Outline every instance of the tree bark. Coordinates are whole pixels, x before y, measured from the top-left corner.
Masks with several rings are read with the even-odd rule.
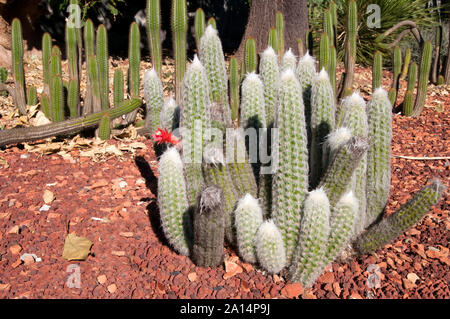
[[[283,14],[284,22],[285,50],[291,48],[295,55],[299,55],[297,41],[300,37],[304,42],[306,30],[309,28],[308,19],[308,15],[307,0],[280,0],[276,1],[270,0],[252,0],[249,17],[245,32],[243,38],[239,47],[235,54],[239,61],[241,61],[244,53],[245,43],[249,37],[255,38],[257,52],[259,53],[266,49],[268,42],[268,33],[270,28],[275,26],[275,15],[278,10]]]

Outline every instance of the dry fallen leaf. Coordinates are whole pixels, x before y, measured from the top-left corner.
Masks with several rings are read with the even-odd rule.
[[[93,244],[90,240],[84,237],[79,237],[72,233],[67,235],[64,246],[62,257],[67,260],[85,260],[90,253],[90,249]]]

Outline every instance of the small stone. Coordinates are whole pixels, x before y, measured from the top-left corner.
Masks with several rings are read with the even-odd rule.
[[[132,232],[120,232],[119,235],[127,238],[133,237],[134,233]]]
[[[318,279],[323,283],[333,283],[334,281],[334,274],[331,272],[326,272]]]
[[[19,226],[17,225],[13,226],[8,232],[8,234],[18,234],[20,229],[19,230]]]
[[[197,274],[194,272],[188,274],[188,278],[190,282],[194,282],[197,278]]]
[[[108,292],[112,294],[116,292],[117,288],[116,284],[112,284],[108,286],[107,287]]]
[[[9,284],[0,284],[0,291],[3,290],[7,292],[11,289],[11,285]]]
[[[50,204],[55,199],[55,195],[49,190],[45,190],[43,194],[43,199],[45,204]]]
[[[108,181],[107,181],[103,179],[99,181],[90,186],[90,189],[93,189],[103,187],[108,185]]]
[[[34,257],[30,254],[26,254],[23,258],[24,265],[29,265],[34,263],[35,261]]]
[[[119,187],[122,188],[126,188],[124,187],[128,186],[128,183],[126,181],[122,181],[119,183]]]
[[[420,278],[416,275],[418,274],[413,273],[410,273],[407,275],[407,279],[413,283],[414,285]]]
[[[106,283],[107,279],[106,275],[101,275],[97,277],[97,281],[101,284],[102,284]]]
[[[227,279],[239,273],[242,273],[243,269],[233,261],[231,261],[231,257],[230,259],[225,261],[225,269],[226,273],[223,275],[223,279]]]
[[[9,247],[10,252],[14,255],[18,254],[22,249],[22,247],[20,245],[16,244],[17,245],[13,245]]]
[[[356,292],[352,292],[349,298],[350,299],[364,299]]]
[[[14,268],[18,268],[17,267],[22,264],[22,260],[19,258],[17,261],[10,265]]]
[[[402,282],[405,289],[411,289],[415,287],[416,287],[415,283],[411,282],[410,280],[406,278],[402,278]]]
[[[46,204],[45,204],[38,210],[41,211],[47,211],[52,207],[50,206]]]
[[[287,284],[281,291],[281,292],[285,297],[289,298],[293,298],[297,297],[301,294],[303,293],[303,288],[301,283],[294,283],[290,284]]]
[[[125,251],[112,251],[111,254],[117,256],[122,257],[126,255]]]
[[[341,292],[342,289],[341,288],[339,283],[338,282],[334,282],[332,285],[334,293],[337,295],[335,296],[339,296]]]

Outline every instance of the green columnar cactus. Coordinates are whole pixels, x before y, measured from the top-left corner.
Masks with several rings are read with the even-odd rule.
[[[61,57],[61,52],[58,46],[54,45],[52,48],[50,62],[50,75],[52,79],[55,75],[57,75],[62,76]]]
[[[51,50],[52,46],[52,41],[51,37],[49,33],[44,33],[43,37],[42,38],[42,61],[43,73],[44,89],[44,93],[48,95],[50,92],[50,83],[51,79],[50,68]]]
[[[144,76],[144,96],[146,104],[147,112],[145,123],[145,127],[149,129],[151,133],[155,132],[157,129],[161,127],[161,111],[163,107],[164,103],[164,93],[162,83],[157,74],[156,70],[153,68],[146,72]]]
[[[91,19],[87,19],[84,25],[84,42],[86,66],[87,70],[89,70],[89,58],[95,54],[95,32],[94,25]],[[89,114],[93,112],[93,103],[92,90],[89,76],[87,76],[86,87],[86,91],[83,108],[83,115]]]
[[[109,115],[107,114],[105,114],[100,120],[98,137],[103,140],[108,140],[110,137],[110,132],[111,132],[110,128],[110,124],[111,120]]]
[[[412,91],[408,90],[407,90],[404,97],[403,106],[403,114],[406,116],[411,116],[413,111],[414,99],[414,95]]]
[[[197,266],[204,267],[214,267],[220,265],[224,259],[224,233],[225,215],[223,207],[224,201],[224,195],[220,187],[212,185],[204,189],[198,199],[197,207],[195,211],[193,219],[194,233],[194,240],[192,252],[192,259]]]
[[[159,76],[161,76],[162,66],[162,52],[160,35],[161,31],[161,17],[160,0],[147,0],[146,9],[146,26],[149,48],[151,55],[152,61],[152,65],[155,70]]]
[[[95,55],[93,55],[89,57],[88,62],[88,68],[89,82],[91,86],[92,98],[92,108],[94,112],[98,112],[102,110],[101,103],[101,91],[99,77],[98,64],[97,59]]]
[[[299,80],[303,94],[303,98],[305,106],[305,111],[307,123],[309,122],[311,113],[311,105],[310,101],[311,93],[311,88],[316,72],[315,59],[307,52],[299,61],[297,67],[296,74]]]
[[[328,197],[331,207],[335,205],[341,196],[348,188],[354,172],[358,166],[363,155],[367,152],[369,145],[366,138],[357,137],[353,137],[336,151],[336,155],[332,159],[329,166],[322,179],[319,185],[319,188],[323,188]]]
[[[339,127],[333,131],[327,136],[325,141],[323,145],[323,167],[329,167],[336,155],[338,150],[350,140],[352,136],[352,133],[350,129],[345,127]]]
[[[101,107],[103,111],[109,108],[109,66],[108,43],[108,39],[106,27],[102,24],[97,28],[96,43],[96,55],[98,66],[99,76],[99,80],[101,99]]]
[[[113,92],[113,97],[114,107],[116,107],[122,103],[124,99],[124,78],[122,70],[118,69],[116,69],[114,73]]]
[[[374,55],[374,58],[372,72],[372,91],[382,86],[382,54],[380,51],[376,51]]]
[[[111,119],[119,117],[132,111],[142,105],[142,101],[139,99],[131,99],[123,102],[120,106],[104,111],[83,116],[78,118],[65,120],[65,121],[32,127],[9,129],[0,132],[0,147],[10,144],[26,142],[44,139],[48,137],[76,133],[83,131],[84,129],[98,126],[102,116],[106,113],[110,115]],[[42,102],[42,97],[46,95],[44,93],[41,97],[41,104]]]
[[[230,95],[229,97],[232,116],[232,120],[234,121],[238,120],[239,114],[239,108],[240,104],[239,91],[240,82],[239,67],[237,59],[235,57],[231,57],[229,64],[229,79]]]
[[[272,220],[267,220],[262,223],[257,232],[255,237],[256,253],[259,264],[270,273],[278,273],[287,265],[286,254],[281,233],[280,231]]]
[[[418,71],[418,67],[417,63],[413,62],[410,66],[408,73],[408,79],[407,90],[414,92],[416,84],[417,80]]]
[[[231,130],[227,130],[226,141],[226,160],[229,172],[231,176],[239,197],[241,197],[248,193],[254,197],[257,195],[257,189],[256,180],[247,154],[243,129],[233,129]]]
[[[437,85],[444,85],[445,83],[445,77],[442,75],[440,75],[438,76]]]
[[[284,53],[282,57],[281,64],[281,73],[289,68],[290,68],[295,71],[297,66],[297,61],[296,57],[293,53],[290,47],[289,50]]]
[[[331,8],[329,8],[324,11],[323,21],[323,25],[324,33],[326,33],[328,37],[329,42],[328,46],[330,47],[335,44],[334,41],[334,29],[332,13],[330,9]]]
[[[366,103],[359,93],[355,92],[350,96],[345,99],[344,105],[344,113],[342,125],[350,129],[353,136],[356,136],[368,139],[368,121],[366,111]],[[367,159],[367,154],[363,154],[353,174],[351,182],[351,187],[358,201],[359,212],[355,222],[355,233],[359,234],[366,226],[365,218],[366,214],[366,181]]]
[[[60,122],[64,120],[64,102],[63,85],[63,81],[60,75],[56,75],[52,77],[51,90],[51,106],[52,120],[55,122]]]
[[[367,156],[367,175],[366,190],[367,194],[366,223],[366,227],[370,225],[376,219],[383,210],[387,202],[390,188],[390,177],[391,173],[390,162],[390,148],[392,136],[392,114],[391,110],[392,106],[388,98],[387,92],[380,88],[374,91],[372,95],[372,99],[369,103],[368,108],[369,140],[370,146]]]
[[[409,67],[411,62],[411,48],[407,47],[405,53],[405,57],[402,72],[400,78],[400,80],[404,80],[408,74]]]
[[[130,26],[129,37],[128,58],[129,58],[128,81],[128,89],[129,93],[132,98],[138,98],[140,95],[140,76],[139,72],[140,68],[141,53],[140,46],[140,31],[138,26],[136,22],[133,22]],[[126,119],[129,124],[135,121],[137,113],[137,110],[127,115]]]
[[[181,91],[182,87],[183,78],[186,71],[186,40],[188,24],[187,17],[187,13],[186,0],[173,0],[172,3],[172,26],[174,54],[175,56],[175,86],[176,98],[177,104],[181,104],[182,95]]]
[[[277,40],[278,56],[281,57],[284,53],[285,52],[284,41],[285,37],[284,36],[284,21],[283,14],[279,11],[277,11],[275,17],[275,25],[277,33]]]
[[[206,132],[211,126],[210,101],[210,97],[208,85],[208,81],[205,69],[196,55],[193,61],[188,68],[183,81],[183,96],[180,128],[183,128],[181,133],[183,140],[183,158],[186,180],[188,186],[187,191],[188,200],[190,205],[195,205],[197,197],[204,185],[204,181],[201,164],[202,162],[202,151],[205,146],[207,141]]]
[[[76,79],[78,82],[79,78],[78,61],[77,40],[76,29],[71,27],[66,23],[65,31],[66,43],[66,57],[68,62],[69,76],[70,79]]]
[[[297,247],[293,256],[288,275],[289,280],[302,283],[303,287],[311,287],[314,282],[323,270],[328,240],[330,232],[330,226],[329,222],[330,216],[330,204],[324,190],[320,188],[310,192],[305,200],[302,219]]]
[[[330,50],[329,43],[330,45],[330,40],[327,34],[328,33],[323,33],[320,39],[320,52],[319,69],[325,68],[324,69],[326,70],[330,69],[329,68],[330,60]]]
[[[186,190],[186,186],[183,174],[183,163],[179,154],[175,147],[171,147],[163,153],[159,160],[158,171],[159,169],[158,188],[158,203],[160,212],[162,228],[167,239],[176,251],[183,255],[188,256],[192,246],[192,239],[191,228],[192,222],[188,213],[188,204]]]
[[[44,93],[42,93],[40,97],[41,110],[48,119],[51,119],[52,115],[51,112],[51,108],[50,99],[48,95]]]
[[[82,36],[81,25],[82,21],[81,16],[81,10],[77,10],[80,8],[79,1],[77,0],[70,0],[70,5],[73,5],[72,10],[69,14],[75,19],[71,21],[75,25],[76,43],[78,52],[77,54],[78,58],[78,62],[79,78],[80,80],[81,76],[80,73],[82,69],[82,53],[83,45]],[[77,25],[78,22],[80,22],[80,25]],[[74,10],[73,8],[78,8]]]
[[[268,34],[268,47],[270,47],[276,52],[278,52],[278,44],[277,31],[275,27],[271,27]]]
[[[325,261],[323,266],[325,266],[336,259],[340,253],[350,241],[354,230],[355,220],[358,214],[358,200],[354,195],[353,191],[349,191],[342,196],[334,207],[331,208],[330,225],[330,233],[325,254]]]
[[[257,260],[256,254],[255,237],[257,232],[263,221],[263,212],[257,200],[251,194],[247,194],[239,200],[235,212],[235,222],[238,246],[239,253],[243,260],[250,263],[255,263]]]
[[[11,35],[12,65],[12,72],[14,80],[15,85],[14,96],[13,96],[15,104],[18,108],[21,115],[26,115],[27,110],[26,107],[26,92],[24,71],[23,60],[24,50],[23,46],[22,29],[21,23],[19,19],[15,18],[12,22],[11,29]]]
[[[346,29],[347,33],[346,44],[345,73],[341,93],[341,97],[346,96],[352,88],[353,84],[354,76],[354,69],[356,61],[357,39],[357,29],[358,25],[357,14],[357,5],[355,0],[349,0],[347,8],[347,24]]]
[[[333,89],[330,82],[329,77],[324,68],[315,78],[311,91],[311,107],[312,111],[311,116],[311,141],[309,162],[310,172],[310,187],[314,189],[318,184],[323,173],[326,167],[322,166],[323,163],[328,161],[323,159],[323,146],[326,137],[334,129],[335,123],[334,97],[333,93]]]
[[[0,70],[0,83],[5,84],[7,79],[8,73],[6,69],[6,68],[1,67]],[[7,96],[8,92],[7,90],[0,89],[0,96]]]
[[[216,29],[211,26],[208,26],[200,41],[200,59],[206,71],[209,82],[209,87],[210,97],[212,102],[211,109],[212,119],[213,123],[218,122],[221,127],[224,123],[226,127],[232,127],[232,119],[228,99],[228,82],[224,55],[222,49],[222,45]]]
[[[195,37],[197,49],[198,53],[200,50],[200,40],[203,35],[205,31],[205,15],[204,11],[200,8],[198,8],[195,13],[194,24]]]
[[[274,175],[273,181],[272,210],[272,217],[275,223],[280,230],[285,245],[287,262],[289,263],[294,250],[297,245],[301,214],[303,206],[303,201],[308,191],[308,161],[307,138],[305,121],[304,108],[300,85],[292,69],[288,69],[281,75],[279,93],[279,103],[275,118],[275,126],[279,132],[279,142],[272,146],[272,151],[279,155],[278,169]]]
[[[245,45],[243,65],[243,67],[241,71],[241,79],[244,79],[247,73],[256,72],[257,68],[258,60],[256,49],[256,44],[255,40],[251,37],[246,41]]]
[[[416,98],[412,116],[416,117],[420,115],[425,105],[426,99],[427,86],[430,72],[431,68],[432,58],[432,52],[433,50],[431,41],[425,41],[422,49],[420,66],[419,73],[419,78],[418,82]]]
[[[417,194],[398,210],[369,228],[356,239],[354,246],[355,249],[360,255],[369,253],[379,248],[392,241],[420,220],[441,198],[442,194],[446,187],[438,179],[434,179],[431,183],[420,190]]]
[[[273,123],[275,114],[275,110],[277,102],[277,94],[279,78],[279,70],[277,58],[275,51],[272,47],[268,47],[261,55],[261,59],[259,71],[264,87],[264,98],[266,121],[267,126],[269,126]]]
[[[38,102],[37,98],[37,94],[36,87],[32,86],[31,86],[27,88],[27,105],[36,105]]]
[[[300,57],[304,56],[305,52],[305,48],[303,40],[301,38],[297,38],[297,45],[299,54],[299,58]]]
[[[337,6],[335,2],[333,1],[332,0],[329,4],[329,10],[331,14],[331,18],[333,29],[333,33],[334,37],[332,39],[332,45],[336,46],[337,44],[337,29],[338,21]]]
[[[206,26],[211,26],[215,29],[217,30],[217,25],[216,21],[214,17],[210,17],[207,22]]]
[[[389,91],[389,98],[391,103],[395,108],[397,97],[397,95],[399,87],[399,82],[402,69],[402,53],[400,47],[396,46],[394,49],[393,56],[393,79],[392,90]]]
[[[78,80],[74,79],[70,79],[69,81],[67,99],[67,104],[69,109],[70,117],[71,118],[75,118],[79,116],[79,111],[78,106],[80,101],[79,100],[79,84]]]
[[[333,94],[335,98],[335,102],[336,100],[336,77],[337,57],[337,51],[334,45],[330,47],[330,58],[329,63],[328,72],[330,79],[331,86],[333,90]],[[336,104],[336,103],[337,102],[333,103]]]
[[[168,99],[164,100],[160,116],[160,124],[161,128],[167,128],[169,132],[174,129],[176,128],[176,117],[177,107],[176,102],[173,98],[171,94]]]
[[[247,74],[242,84],[242,98],[241,103],[240,126],[245,129],[251,127],[258,129],[266,127],[266,122],[264,96],[264,87],[262,82],[260,78],[256,73],[252,72]]]

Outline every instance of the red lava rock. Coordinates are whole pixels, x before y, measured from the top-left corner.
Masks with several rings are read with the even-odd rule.
[[[194,272],[190,273],[189,272],[188,277],[189,281],[193,282],[196,281],[197,277],[197,274]]]
[[[302,294],[303,292],[303,288],[301,283],[293,283],[291,284],[287,284],[281,291],[281,292],[285,297],[290,298],[295,298]]]
[[[326,272],[321,276],[319,277],[319,281],[323,283],[333,283],[335,279],[334,276],[333,272]]]
[[[12,264],[10,265],[14,268],[18,268],[17,267],[22,264],[22,260],[20,258],[17,260]]]
[[[9,247],[9,251],[14,255],[17,255],[22,249],[22,247],[20,245],[16,244],[14,245],[13,245]]]

